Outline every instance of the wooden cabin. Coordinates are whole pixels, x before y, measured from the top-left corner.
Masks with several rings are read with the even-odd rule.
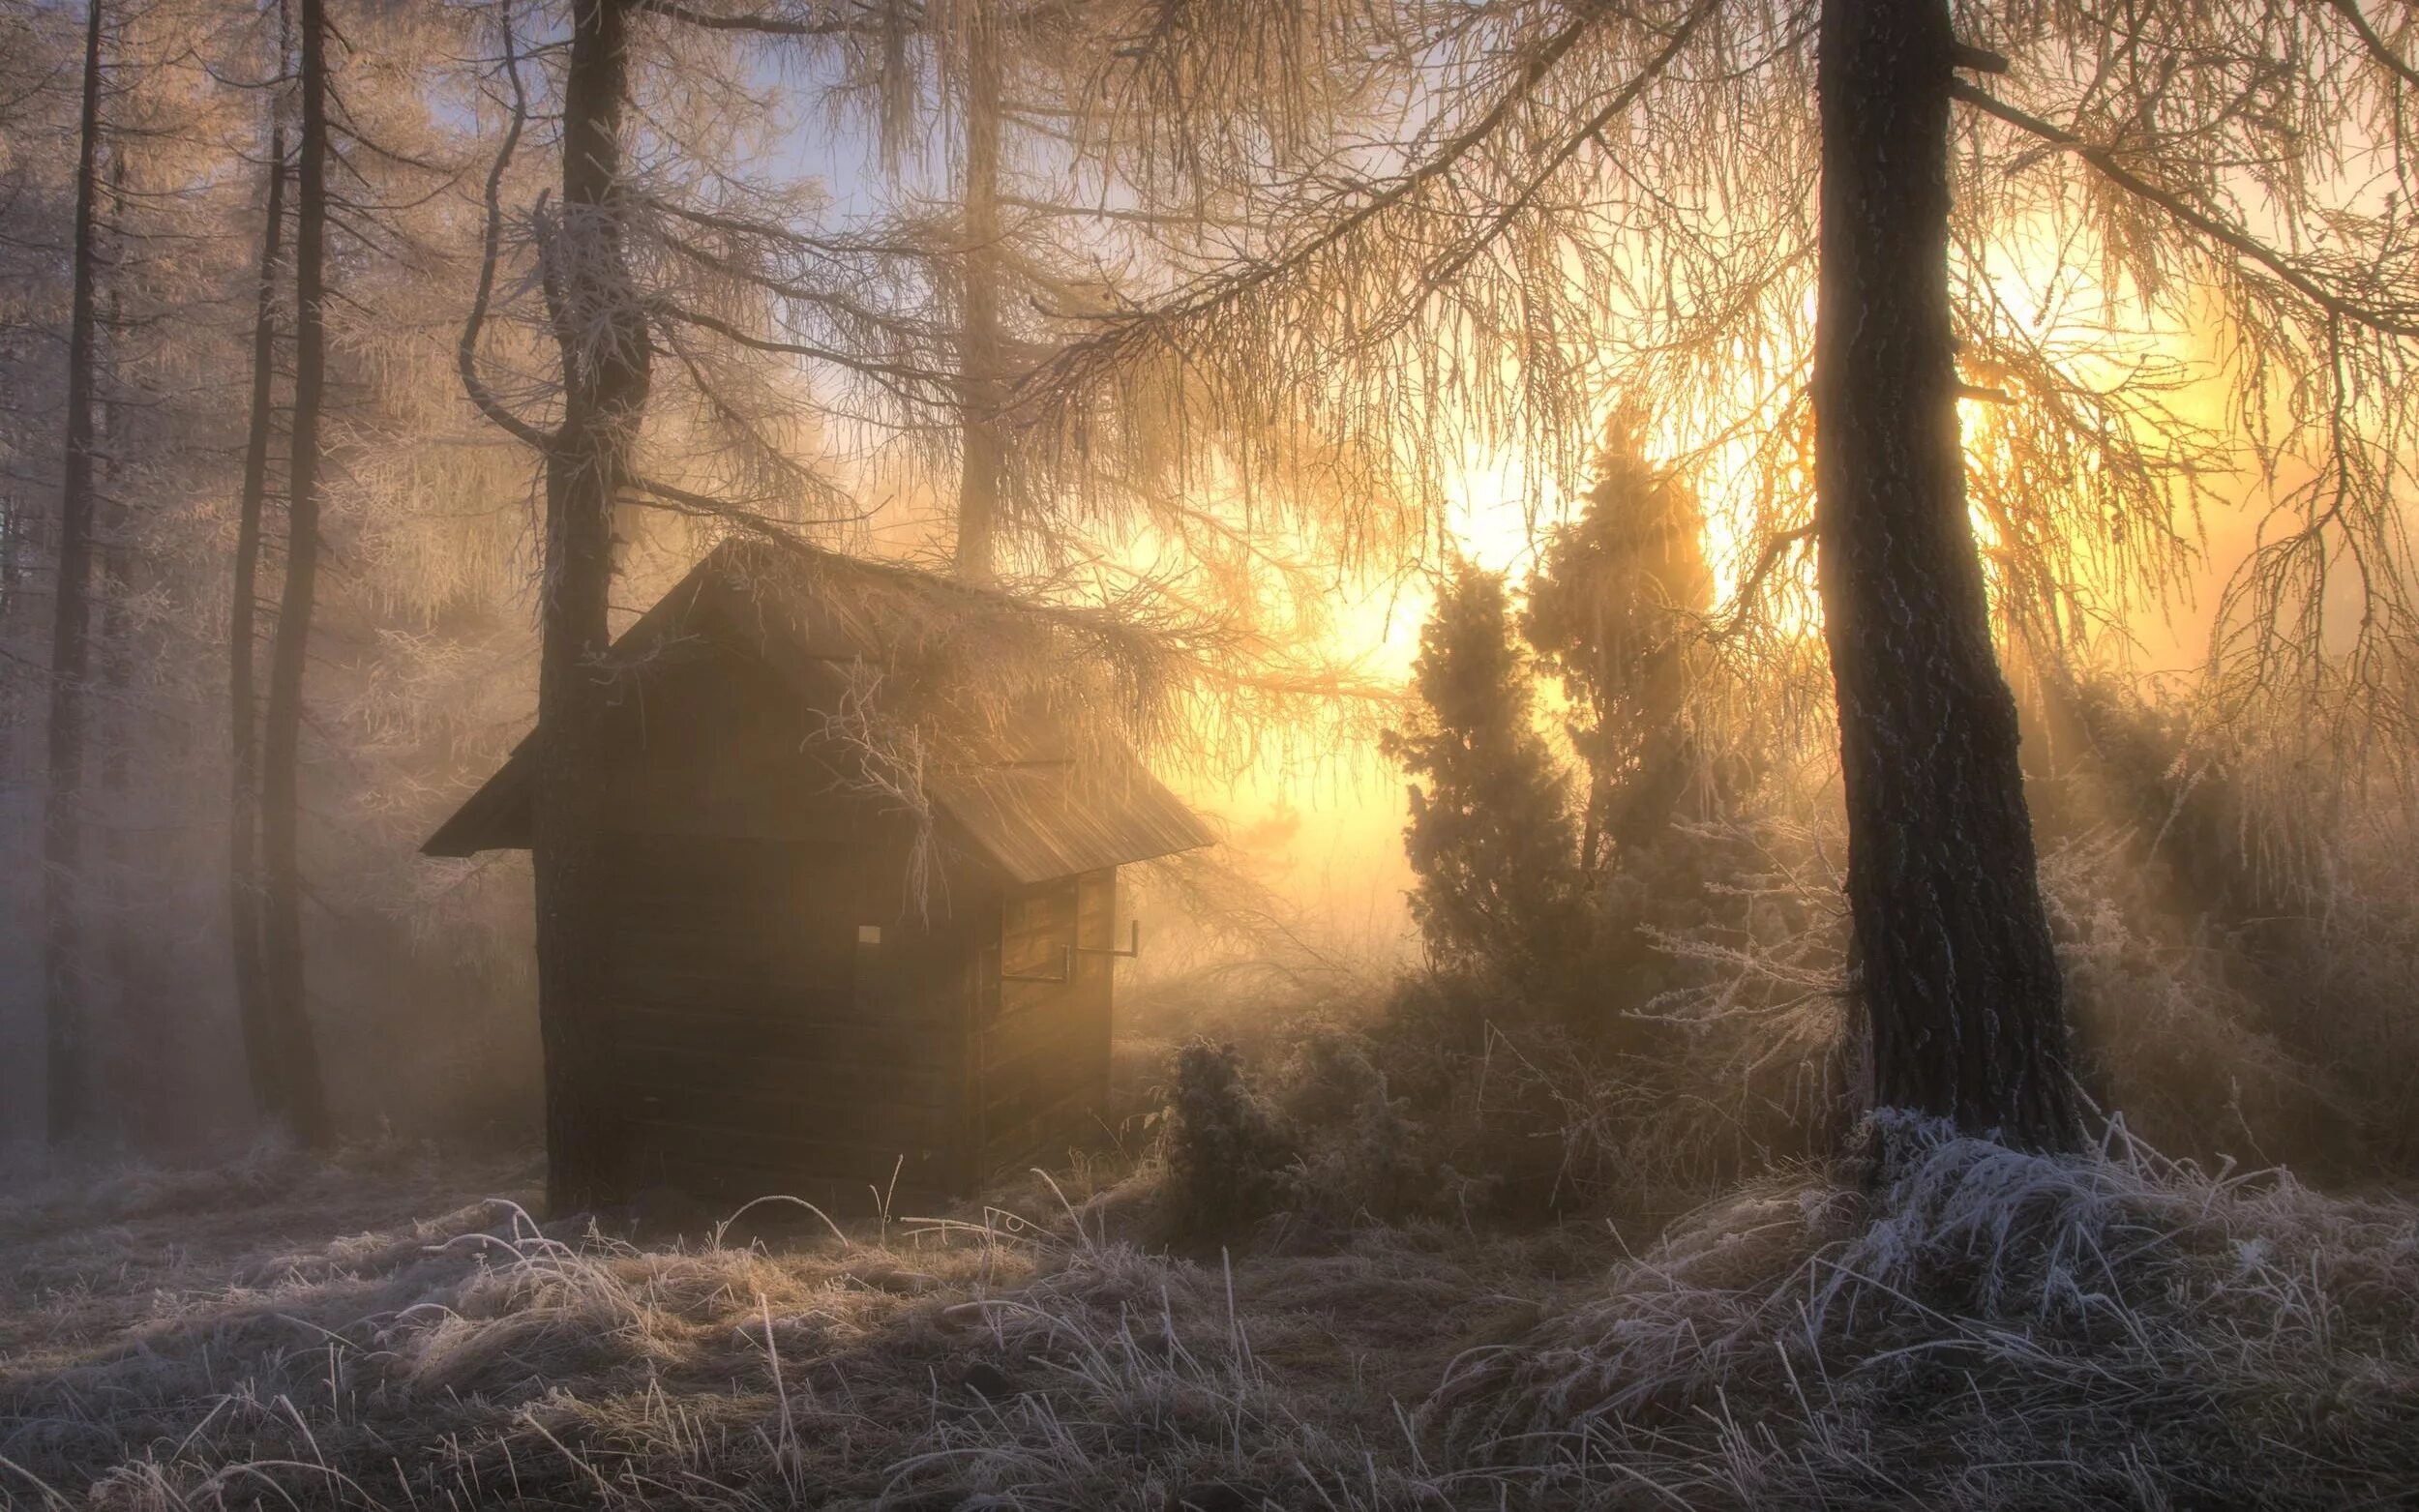
[[[1119,868],[1210,844],[1209,832],[1122,745],[1046,689],[1032,688],[1006,706],[965,695],[988,658],[1038,649],[1001,597],[927,574],[825,553],[725,543],[617,640],[611,780],[609,990],[596,1007],[639,1182],[717,1200],[776,1193],[864,1194],[866,1185],[955,1194],[1100,1137],[1108,1080],[1114,962],[1136,947],[1117,930]],[[534,748],[528,740],[423,846],[450,858],[529,845]]]

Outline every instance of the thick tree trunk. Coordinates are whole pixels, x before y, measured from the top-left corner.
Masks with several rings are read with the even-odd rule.
[[[2041,895],[2021,779],[2015,705],[1992,653],[1985,588],[1966,507],[1947,277],[1948,139],[1953,45],[1948,0],[1824,0],[1818,44],[1822,151],[1820,297],[1814,376],[1821,585],[1837,688],[1849,830],[1848,894],[1869,1041],[1873,1105],[1930,1114],[2034,1148],[2070,1148],[2077,1139],[2060,980]]]
[[[261,752],[262,952],[264,997],[273,1044],[280,1116],[299,1141],[310,1147],[325,1146],[334,1138],[307,1003],[301,928],[299,754],[305,673],[315,591],[325,371],[324,288],[328,139],[324,0],[300,0],[301,117],[297,181],[295,368],[284,578],[271,656]]]
[[[265,219],[253,342],[251,400],[233,561],[229,629],[229,719],[230,748],[228,910],[232,969],[246,1061],[255,1111],[262,1119],[279,1117],[285,1098],[277,1074],[276,1037],[271,1023],[262,956],[260,878],[258,870],[259,759],[254,667],[260,538],[273,423],[276,312],[286,169],[283,124],[272,127]]]
[[[44,847],[46,1136],[55,1145],[77,1133],[87,1117],[80,938],[83,893],[81,827],[92,556],[96,234],[103,19],[101,0],[88,0],[75,212],[65,446],[51,652]]]
[[[962,469],[957,512],[955,564],[961,577],[988,580],[995,573],[997,519],[1005,456],[996,417],[1000,403],[1000,237],[999,193],[1001,69],[996,0],[975,0],[967,20],[967,99],[964,122],[962,204],[960,380]]]
[[[623,242],[622,121],[628,91],[627,33],[631,0],[577,0],[563,104],[563,215],[551,261],[561,271],[557,320],[565,383],[564,419],[549,447],[533,849],[541,1036],[545,1059],[550,1210],[559,1214],[616,1201],[631,1192],[625,1126],[612,1093],[612,1049],[597,1009],[604,931],[600,865],[607,806],[604,736],[611,696],[609,602],[613,507],[624,484],[649,384],[645,317],[628,275]]]

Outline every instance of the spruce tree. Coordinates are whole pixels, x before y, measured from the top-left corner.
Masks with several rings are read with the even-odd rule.
[[[1503,577],[1458,562],[1442,583],[1414,668],[1415,717],[1385,738],[1385,750],[1411,775],[1407,852],[1417,879],[1411,908],[1434,957],[1444,964],[1498,973],[1534,992],[1564,974],[1586,947],[1588,927],[1577,828],[1570,812],[1568,779],[1536,726],[1534,675],[1517,641]]]

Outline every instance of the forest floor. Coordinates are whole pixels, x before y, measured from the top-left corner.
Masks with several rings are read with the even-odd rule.
[[[269,1152],[205,1171],[20,1171],[0,1201],[0,1503],[29,1507],[624,1507],[1180,1508],[2419,1506],[2419,1206],[2325,1197],[2271,1175],[2212,1178],[2118,1141],[2089,1158],[2054,1161],[1910,1130],[1880,1192],[1842,1172],[1807,1171],[1742,1188],[1650,1237],[1597,1221],[1498,1233],[1445,1225],[1261,1229],[1234,1256],[1150,1240],[1163,1174],[1150,1162],[1032,1179],[956,1213],[642,1244],[532,1219],[536,1163],[388,1144],[321,1162]]]

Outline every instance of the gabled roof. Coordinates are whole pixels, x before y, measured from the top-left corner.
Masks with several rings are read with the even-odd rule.
[[[1016,611],[999,593],[900,566],[868,562],[810,548],[725,542],[614,642],[625,663],[677,637],[704,636],[762,663],[807,707],[828,712],[850,688],[851,668],[923,667],[982,656],[986,638]],[[1004,708],[978,709],[963,700],[934,699],[937,743],[950,755],[923,778],[928,799],[972,845],[1016,883],[1030,883],[1163,856],[1214,843],[1208,829],[1120,740],[1077,734],[1039,697]],[[525,737],[504,764],[422,845],[426,855],[457,856],[529,845],[535,741]]]

